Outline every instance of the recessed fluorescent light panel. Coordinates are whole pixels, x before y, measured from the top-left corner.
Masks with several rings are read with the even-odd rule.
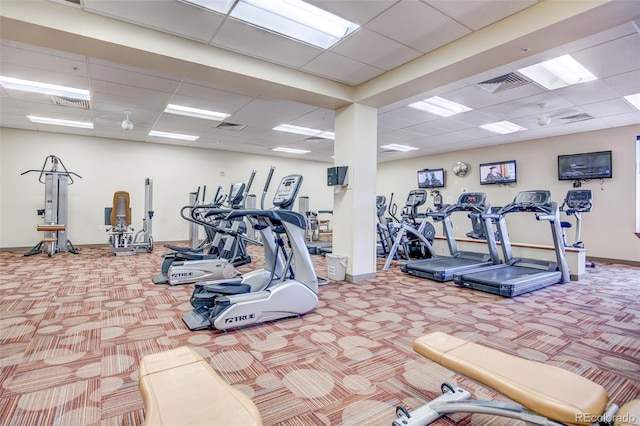
[[[41,124],[45,124],[61,126],[74,127],[80,128],[93,129],[93,122],[88,122],[76,121],[43,117],[28,115],[27,118],[32,122]]]
[[[491,123],[479,126],[484,129],[492,132],[502,134],[506,134],[513,133],[519,131],[528,130],[523,127],[508,121],[502,121],[500,122]]]
[[[360,27],[353,23],[300,0],[239,0],[230,13],[231,17],[282,35],[325,49],[330,47]]]
[[[629,95],[624,97],[625,100],[637,109],[640,110],[640,93]]]
[[[310,152],[312,151],[306,150],[289,148],[281,147],[271,149],[274,151],[287,153],[298,154],[305,154]]]
[[[90,100],[90,91],[88,90],[51,84],[14,78],[10,77],[0,76],[0,83],[4,88],[29,92],[45,94],[66,98],[81,100]]]
[[[189,107],[172,104],[168,104],[164,111],[164,112],[186,116],[205,119],[212,120],[221,121],[230,116],[230,114],[221,113],[213,111]]]
[[[590,72],[568,54],[560,57],[517,70],[517,71],[549,90],[552,90],[597,79],[597,77]]]
[[[165,132],[157,131],[150,131],[149,136],[174,139],[181,140],[194,141],[200,138],[199,137],[199,136],[190,135],[174,133]]]
[[[403,152],[410,152],[408,151],[418,150],[419,148],[407,146],[399,144],[391,144],[387,145],[381,146],[381,148],[389,150],[391,150]]]
[[[226,15],[234,1],[235,0],[179,0],[186,4],[190,4],[224,14]]]
[[[332,132],[328,132],[316,129],[309,128],[292,125],[287,124],[283,124],[273,128],[272,130],[282,131],[292,133],[323,138],[326,139],[335,139],[335,134]]]
[[[470,111],[471,108],[437,96],[414,103],[410,104],[407,106],[417,109],[433,113],[434,114],[447,117],[463,112]]]

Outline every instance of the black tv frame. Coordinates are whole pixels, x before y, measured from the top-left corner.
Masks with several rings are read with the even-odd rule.
[[[506,161],[502,161],[479,164],[480,185],[485,185],[492,184],[505,185],[517,183],[517,173],[516,160],[508,160]],[[492,179],[489,176],[492,167],[496,167],[500,176]]]
[[[442,167],[437,169],[424,169],[418,171],[418,187],[428,189],[437,188],[441,188],[445,187],[446,181],[445,171]],[[433,173],[437,181],[434,183],[427,182],[426,176]]]
[[[563,180],[584,181],[592,179],[605,179],[612,178],[612,151],[601,151],[584,153],[568,154],[564,154],[558,155],[558,180],[563,181]],[[595,164],[599,162],[604,162],[603,165]],[[584,167],[587,171],[581,170]]]

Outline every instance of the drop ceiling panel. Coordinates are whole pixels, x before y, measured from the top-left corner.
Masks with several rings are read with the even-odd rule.
[[[0,69],[3,76],[18,78],[46,83],[72,87],[82,89],[89,89],[89,82],[84,72],[80,71],[77,75],[72,67],[61,69],[47,69],[40,67],[25,66],[8,63],[3,63]],[[16,90],[11,90],[11,92],[16,92]],[[46,58],[41,59],[46,60]]]
[[[158,91],[172,93],[178,88],[180,83],[178,80],[159,77],[143,73],[117,69],[111,67],[95,64],[90,64],[92,84],[94,82],[101,81],[136,87]]]
[[[620,96],[599,80],[595,80],[571,86],[569,86],[555,90],[554,93],[566,100],[576,105],[582,105],[602,101],[606,101]]]
[[[358,85],[375,77],[382,74],[384,70],[365,64],[344,56],[333,53],[330,51],[326,51],[305,65],[302,70],[331,79],[352,85]]]
[[[606,85],[620,95],[625,96],[637,93],[640,93],[640,70],[634,70],[634,71],[608,78],[603,80]]]
[[[419,51],[426,53],[466,35],[471,31],[430,6],[418,1],[403,1],[396,4],[367,24],[367,28]]]
[[[125,2],[110,0],[83,0],[84,9],[91,12],[112,17],[141,26],[154,29],[207,43],[209,42],[224,19],[223,15],[215,13],[174,0],[138,0]]]
[[[397,67],[411,60],[421,56],[421,52],[410,48],[388,38],[378,34],[365,28],[362,28],[354,34],[348,37],[333,48],[332,51],[341,55],[378,68],[389,70]]]
[[[580,108],[593,117],[603,118],[615,115],[631,113],[637,111],[628,103],[623,99],[617,98],[612,100],[583,105]]]
[[[127,109],[127,107],[136,105],[141,106],[151,105],[156,105],[163,109],[171,98],[172,94],[170,93],[121,84],[98,80],[92,82],[92,97],[101,102],[109,103],[113,103],[117,100],[126,100],[127,103],[123,105],[123,109]]]
[[[632,125],[640,125],[640,111],[635,111],[630,113],[604,117],[601,120],[609,125],[609,126],[614,127]]]
[[[536,4],[537,0],[523,0],[507,2],[500,0],[477,0],[473,1],[463,0],[427,0],[426,3],[470,29],[477,30]]]
[[[465,105],[470,108],[477,109],[503,102],[503,99],[485,90],[473,85],[469,85],[450,92],[444,93],[440,96],[446,99]]]
[[[600,79],[628,72],[637,69],[640,62],[640,33],[633,33],[633,34],[604,43],[598,45],[572,54],[575,59]]]
[[[229,114],[232,116],[228,120],[233,121],[233,114],[252,101],[252,98],[240,95],[236,95],[229,92],[225,92],[194,85],[182,85],[175,95],[171,99],[170,103],[196,108],[204,109]]]
[[[211,43],[213,45],[257,58],[265,59],[271,62],[295,68],[299,68],[323,52],[321,49],[286,38],[250,25],[243,24],[233,19],[227,19]]]

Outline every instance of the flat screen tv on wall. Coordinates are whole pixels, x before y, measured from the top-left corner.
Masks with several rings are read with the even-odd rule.
[[[516,160],[511,160],[507,161],[479,164],[480,176],[480,182],[482,185],[489,184],[509,184],[516,183],[517,179],[516,170]]]
[[[582,153],[578,154],[558,155],[558,180],[580,180],[597,179],[612,178],[612,151],[602,151],[600,152]]]
[[[418,188],[440,188],[445,186],[445,177],[444,168],[438,169],[426,169],[418,171]]]

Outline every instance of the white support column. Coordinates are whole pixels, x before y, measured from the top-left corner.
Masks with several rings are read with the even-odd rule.
[[[335,120],[335,132],[334,165],[339,166],[348,166],[348,185],[334,188],[333,228],[333,253],[348,256],[346,279],[355,282],[375,277],[376,265],[375,203],[376,191],[377,156],[377,109],[359,104],[352,104],[336,111]]]

